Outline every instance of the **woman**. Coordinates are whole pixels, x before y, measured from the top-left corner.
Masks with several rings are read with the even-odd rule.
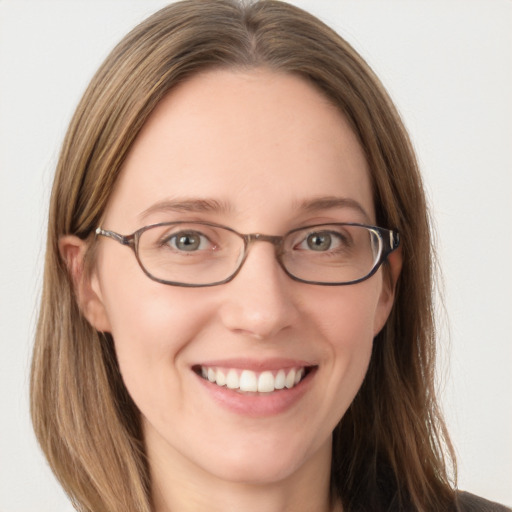
[[[453,491],[454,458],[433,389],[434,342],[431,295],[432,285],[429,225],[421,181],[410,143],[394,107],[370,69],[346,42],[305,12],[279,2],[262,2],[244,7],[231,1],[191,1],[170,5],[141,24],[118,45],[94,77],[70,125],[57,170],[51,202],[44,289],[32,370],[32,407],[35,430],[51,466],[79,510],[139,511],[222,510],[468,510],[480,501]]]

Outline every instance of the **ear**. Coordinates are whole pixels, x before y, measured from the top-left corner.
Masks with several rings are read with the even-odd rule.
[[[387,261],[387,267],[384,271],[382,288],[374,320],[374,337],[382,330],[388,318],[394,303],[396,286],[402,267],[402,262],[403,260],[401,247],[399,247],[389,255]]]
[[[88,245],[84,240],[72,235],[69,235],[59,238],[59,250],[61,257],[65,263],[72,280],[79,307],[82,313],[93,327],[100,332],[109,332],[111,329],[107,314],[102,300],[101,291],[97,275],[94,270],[89,273],[84,271],[84,260]]]

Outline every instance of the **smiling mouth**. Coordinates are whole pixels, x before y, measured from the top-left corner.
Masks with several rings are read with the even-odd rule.
[[[199,376],[213,384],[235,391],[243,393],[257,392],[262,393],[270,393],[281,390],[291,389],[296,386],[312,371],[313,367],[299,367],[282,369],[275,371],[268,371],[257,372],[247,369],[239,370],[241,369],[213,367],[197,366],[193,369]]]

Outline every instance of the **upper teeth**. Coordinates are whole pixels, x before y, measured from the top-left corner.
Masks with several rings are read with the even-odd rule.
[[[259,373],[246,369],[242,370],[206,367],[201,367],[201,373],[204,378],[220,386],[225,386],[230,389],[248,392],[269,392],[286,388],[290,389],[300,382],[305,373],[305,368],[281,369],[274,373],[271,371],[264,371]]]

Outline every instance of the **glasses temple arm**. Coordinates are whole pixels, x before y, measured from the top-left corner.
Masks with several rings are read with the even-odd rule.
[[[96,235],[99,236],[103,236],[111,238],[115,240],[124,245],[131,246],[132,246],[133,242],[133,237],[129,236],[131,237],[124,236],[112,231],[104,230],[100,227],[98,227],[95,231]]]

